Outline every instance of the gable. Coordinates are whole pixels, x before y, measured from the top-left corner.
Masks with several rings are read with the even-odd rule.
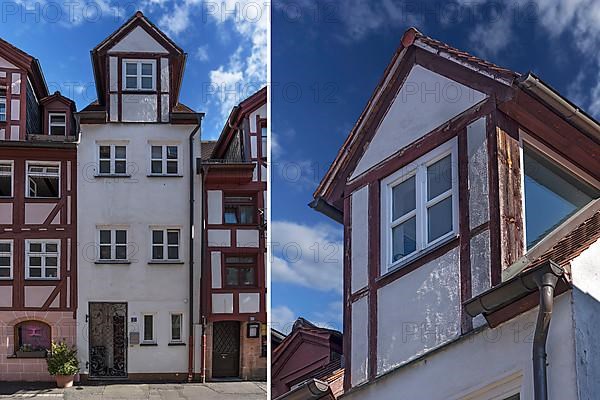
[[[428,133],[454,117],[462,113],[486,98],[486,94],[471,88],[427,69],[419,65],[414,65],[378,127],[373,138],[358,163],[352,174],[350,179],[354,179]]]
[[[273,375],[278,379],[289,382],[299,378],[322,366],[328,362],[331,350],[327,338],[322,338],[308,337],[308,335],[300,334],[294,337],[285,352],[278,357],[277,364],[274,363]]]
[[[16,69],[17,67],[13,64],[4,58],[2,57],[0,57],[0,68],[12,68]]]
[[[109,53],[120,52],[131,52],[154,53],[168,54],[168,51],[145,30],[141,26],[137,26],[122,39],[118,42],[108,51]]]

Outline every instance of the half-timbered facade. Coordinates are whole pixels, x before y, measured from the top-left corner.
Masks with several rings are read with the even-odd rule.
[[[179,102],[179,95],[186,57],[184,52],[139,11],[117,30],[91,51],[98,99],[78,113],[81,127],[80,159],[79,214],[80,268],[78,321],[86,323],[86,329],[78,330],[78,350],[84,379],[152,379],[189,380],[194,379],[200,346],[195,350],[194,331],[198,327],[199,279],[199,253],[193,254],[194,179],[199,181],[192,167],[194,148],[199,148],[198,133],[202,116]]]
[[[0,39],[0,330],[0,381],[40,381],[52,379],[46,370],[45,356],[52,340],[65,340],[72,345],[75,343],[77,298],[77,128],[74,117],[75,103],[58,93],[49,94],[38,60]]]
[[[315,193],[312,207],[344,224],[344,317],[345,399],[534,399],[545,390],[551,399],[589,399],[599,392],[598,357],[589,357],[598,327],[600,227],[600,125],[532,74],[518,74],[458,50],[411,29],[406,32],[381,81]]]
[[[233,109],[218,140],[202,143],[204,156],[199,161],[198,170],[203,180],[204,238],[202,314],[207,323],[204,365],[207,379],[237,377],[245,379],[266,379],[266,251],[267,150],[266,145],[267,113],[267,97],[265,87],[242,102]]]

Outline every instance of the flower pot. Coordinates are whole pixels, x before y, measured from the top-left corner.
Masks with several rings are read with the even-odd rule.
[[[73,387],[74,375],[56,375],[55,377],[57,385],[57,387],[62,388],[64,388]]]

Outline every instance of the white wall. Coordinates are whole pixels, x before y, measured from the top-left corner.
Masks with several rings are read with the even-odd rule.
[[[189,225],[188,136],[194,127],[180,125],[109,124],[105,125],[81,125],[81,143],[78,148],[79,170],[78,193],[78,224],[79,258],[78,289],[79,305],[77,319],[85,322],[89,302],[102,301],[128,302],[129,331],[138,331],[141,313],[156,312],[157,347],[130,346],[128,350],[128,372],[187,372],[187,346],[169,346],[170,312],[182,312],[184,316],[184,338],[187,343],[189,301],[188,294],[188,229]],[[128,227],[128,240],[132,254],[128,265],[96,264],[97,225],[119,225]],[[97,141],[107,142],[128,140],[127,151],[128,168],[132,178],[95,178],[97,148]],[[180,256],[185,264],[150,265],[151,249],[150,233],[152,226],[180,227]],[[185,177],[147,177],[150,153],[149,141],[179,143],[180,170]],[[88,360],[87,326],[82,325],[78,333],[78,348],[83,367]],[[196,233],[195,275],[198,282],[200,265],[198,233]],[[201,204],[201,192],[200,181],[195,176],[197,204]],[[197,287],[194,294],[196,311],[199,304],[199,292]],[[201,218],[201,207],[195,209],[196,221]],[[138,324],[131,322],[131,316],[138,316]]]
[[[422,266],[378,290],[378,327],[377,346],[378,350],[377,369],[378,374],[382,374],[454,339],[460,335],[460,297],[459,248],[454,248],[441,257]],[[367,324],[368,320],[361,322]]]
[[[369,234],[368,211],[368,186],[365,186],[352,194],[351,201],[351,292],[353,293],[368,285],[368,241]]]
[[[351,357],[351,385],[355,386],[366,381],[368,374],[368,363],[369,359],[368,348],[368,317],[369,313],[368,306],[368,297],[365,296],[353,303],[351,311],[352,319],[351,342],[352,340]]]
[[[486,95],[417,65],[412,68],[397,96],[377,130],[375,135],[350,177],[354,179],[400,150],[455,116],[463,112],[484,99]]]
[[[510,375],[522,374],[521,400],[533,400],[532,373],[532,346],[531,342],[537,314],[536,308],[494,329],[486,329],[479,333],[460,340],[413,363],[399,369],[353,393],[345,395],[348,400],[360,399],[395,400],[457,400],[472,399],[471,394]],[[548,381],[551,400],[578,400],[575,383],[575,361],[573,351],[573,333],[571,303],[571,292],[556,297],[554,313],[548,337]],[[390,328],[393,334],[401,335],[400,328]],[[483,396],[474,399],[481,400],[497,399]],[[406,307],[399,301],[398,306]]]
[[[576,367],[577,379],[577,385],[579,393],[579,400],[592,400],[597,399],[600,389],[600,341],[598,340],[600,328],[600,239],[570,263],[571,267],[573,283],[573,317],[575,332],[575,348],[577,359]]]

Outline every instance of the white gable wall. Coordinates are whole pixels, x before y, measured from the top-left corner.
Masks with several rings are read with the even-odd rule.
[[[419,65],[415,65],[412,69],[395,99],[351,176],[354,179],[429,132],[478,103],[486,98],[485,94],[470,88],[436,73],[428,70]]]
[[[163,53],[167,55],[168,51],[161,45],[149,34],[142,28],[138,26],[134,29],[108,51],[108,53],[125,52]]]

